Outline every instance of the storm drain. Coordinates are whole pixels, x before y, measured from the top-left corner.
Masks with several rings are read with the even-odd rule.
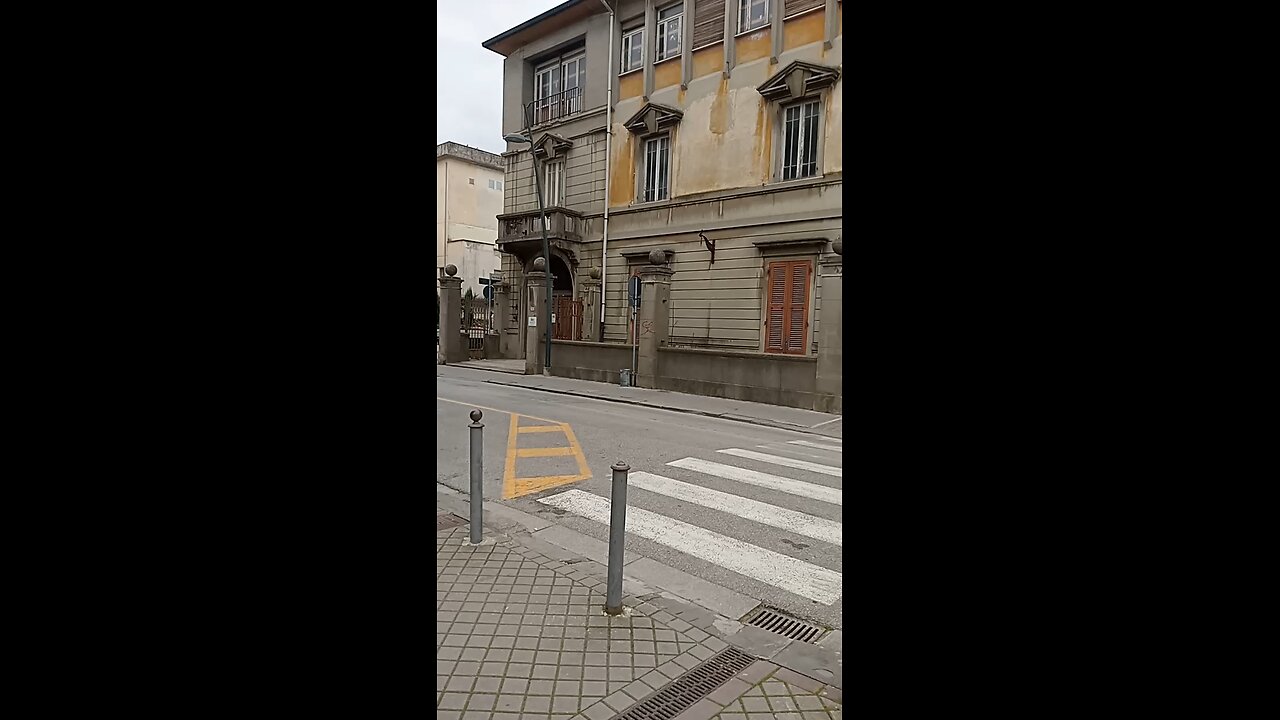
[[[752,664],[756,658],[730,646],[669,683],[644,700],[616,716],[613,720],[670,720],[705,697]]]
[[[467,520],[458,516],[451,514],[437,514],[436,527],[437,531],[450,528],[461,526],[467,523]]]
[[[817,640],[824,632],[825,628],[784,614],[777,611],[766,608],[745,624],[752,626],[759,627],[768,631],[788,638],[811,643]]]

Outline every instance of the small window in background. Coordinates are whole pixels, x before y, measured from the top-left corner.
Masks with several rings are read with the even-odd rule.
[[[681,38],[683,14],[683,4],[678,4],[659,10],[656,34],[656,54],[655,61],[660,61],[674,57],[681,53]]]
[[[500,191],[503,190],[503,181],[496,181],[496,189]]]
[[[622,41],[621,72],[623,73],[640,68],[643,63],[643,28],[639,28],[623,34]]]
[[[474,178],[469,178],[469,183],[470,185],[474,185]]]
[[[769,23],[769,0],[739,0],[739,13],[738,32],[741,33],[763,27]]]

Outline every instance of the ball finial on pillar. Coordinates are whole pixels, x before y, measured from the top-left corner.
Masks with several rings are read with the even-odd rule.
[[[600,269],[592,267],[589,272],[589,275],[592,280],[596,280],[600,279],[601,275]]]
[[[546,267],[546,263],[545,258],[541,257],[537,257],[534,261],[532,266],[534,271],[539,272],[545,271]]]
[[[842,256],[842,240],[838,239],[832,243],[832,249],[835,254]]]
[[[649,256],[650,263],[654,265],[661,265],[666,263],[666,253],[661,250],[655,249],[650,251]]]
[[[473,409],[469,415],[473,422],[478,423],[482,418],[482,412],[477,409]]]
[[[457,272],[457,267],[453,264],[448,264],[445,268],[445,272],[447,276],[452,277],[456,276]]]

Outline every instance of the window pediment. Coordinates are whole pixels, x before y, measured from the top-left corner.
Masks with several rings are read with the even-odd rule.
[[[551,133],[544,133],[542,137],[533,144],[533,153],[540,159],[552,159],[562,154],[572,147],[573,142],[561,136]]]
[[[818,65],[795,60],[756,89],[762,96],[771,101],[794,99],[815,95],[822,89],[834,85],[840,74],[839,68]]]
[[[634,134],[639,135],[652,133],[675,126],[681,120],[683,113],[678,109],[655,103],[648,103],[623,124],[625,128]]]

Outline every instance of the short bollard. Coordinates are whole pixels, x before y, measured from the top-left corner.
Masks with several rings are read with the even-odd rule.
[[[606,600],[605,612],[612,615],[620,614],[623,610],[622,603],[622,572],[624,557],[627,478],[630,468],[628,464],[620,461],[612,467],[611,513]]]
[[[472,422],[469,426],[470,430],[470,542],[474,545],[480,543],[482,538],[482,506],[483,502],[482,469],[482,432],[484,425],[479,422],[482,417],[482,412],[477,409],[470,412]]]

